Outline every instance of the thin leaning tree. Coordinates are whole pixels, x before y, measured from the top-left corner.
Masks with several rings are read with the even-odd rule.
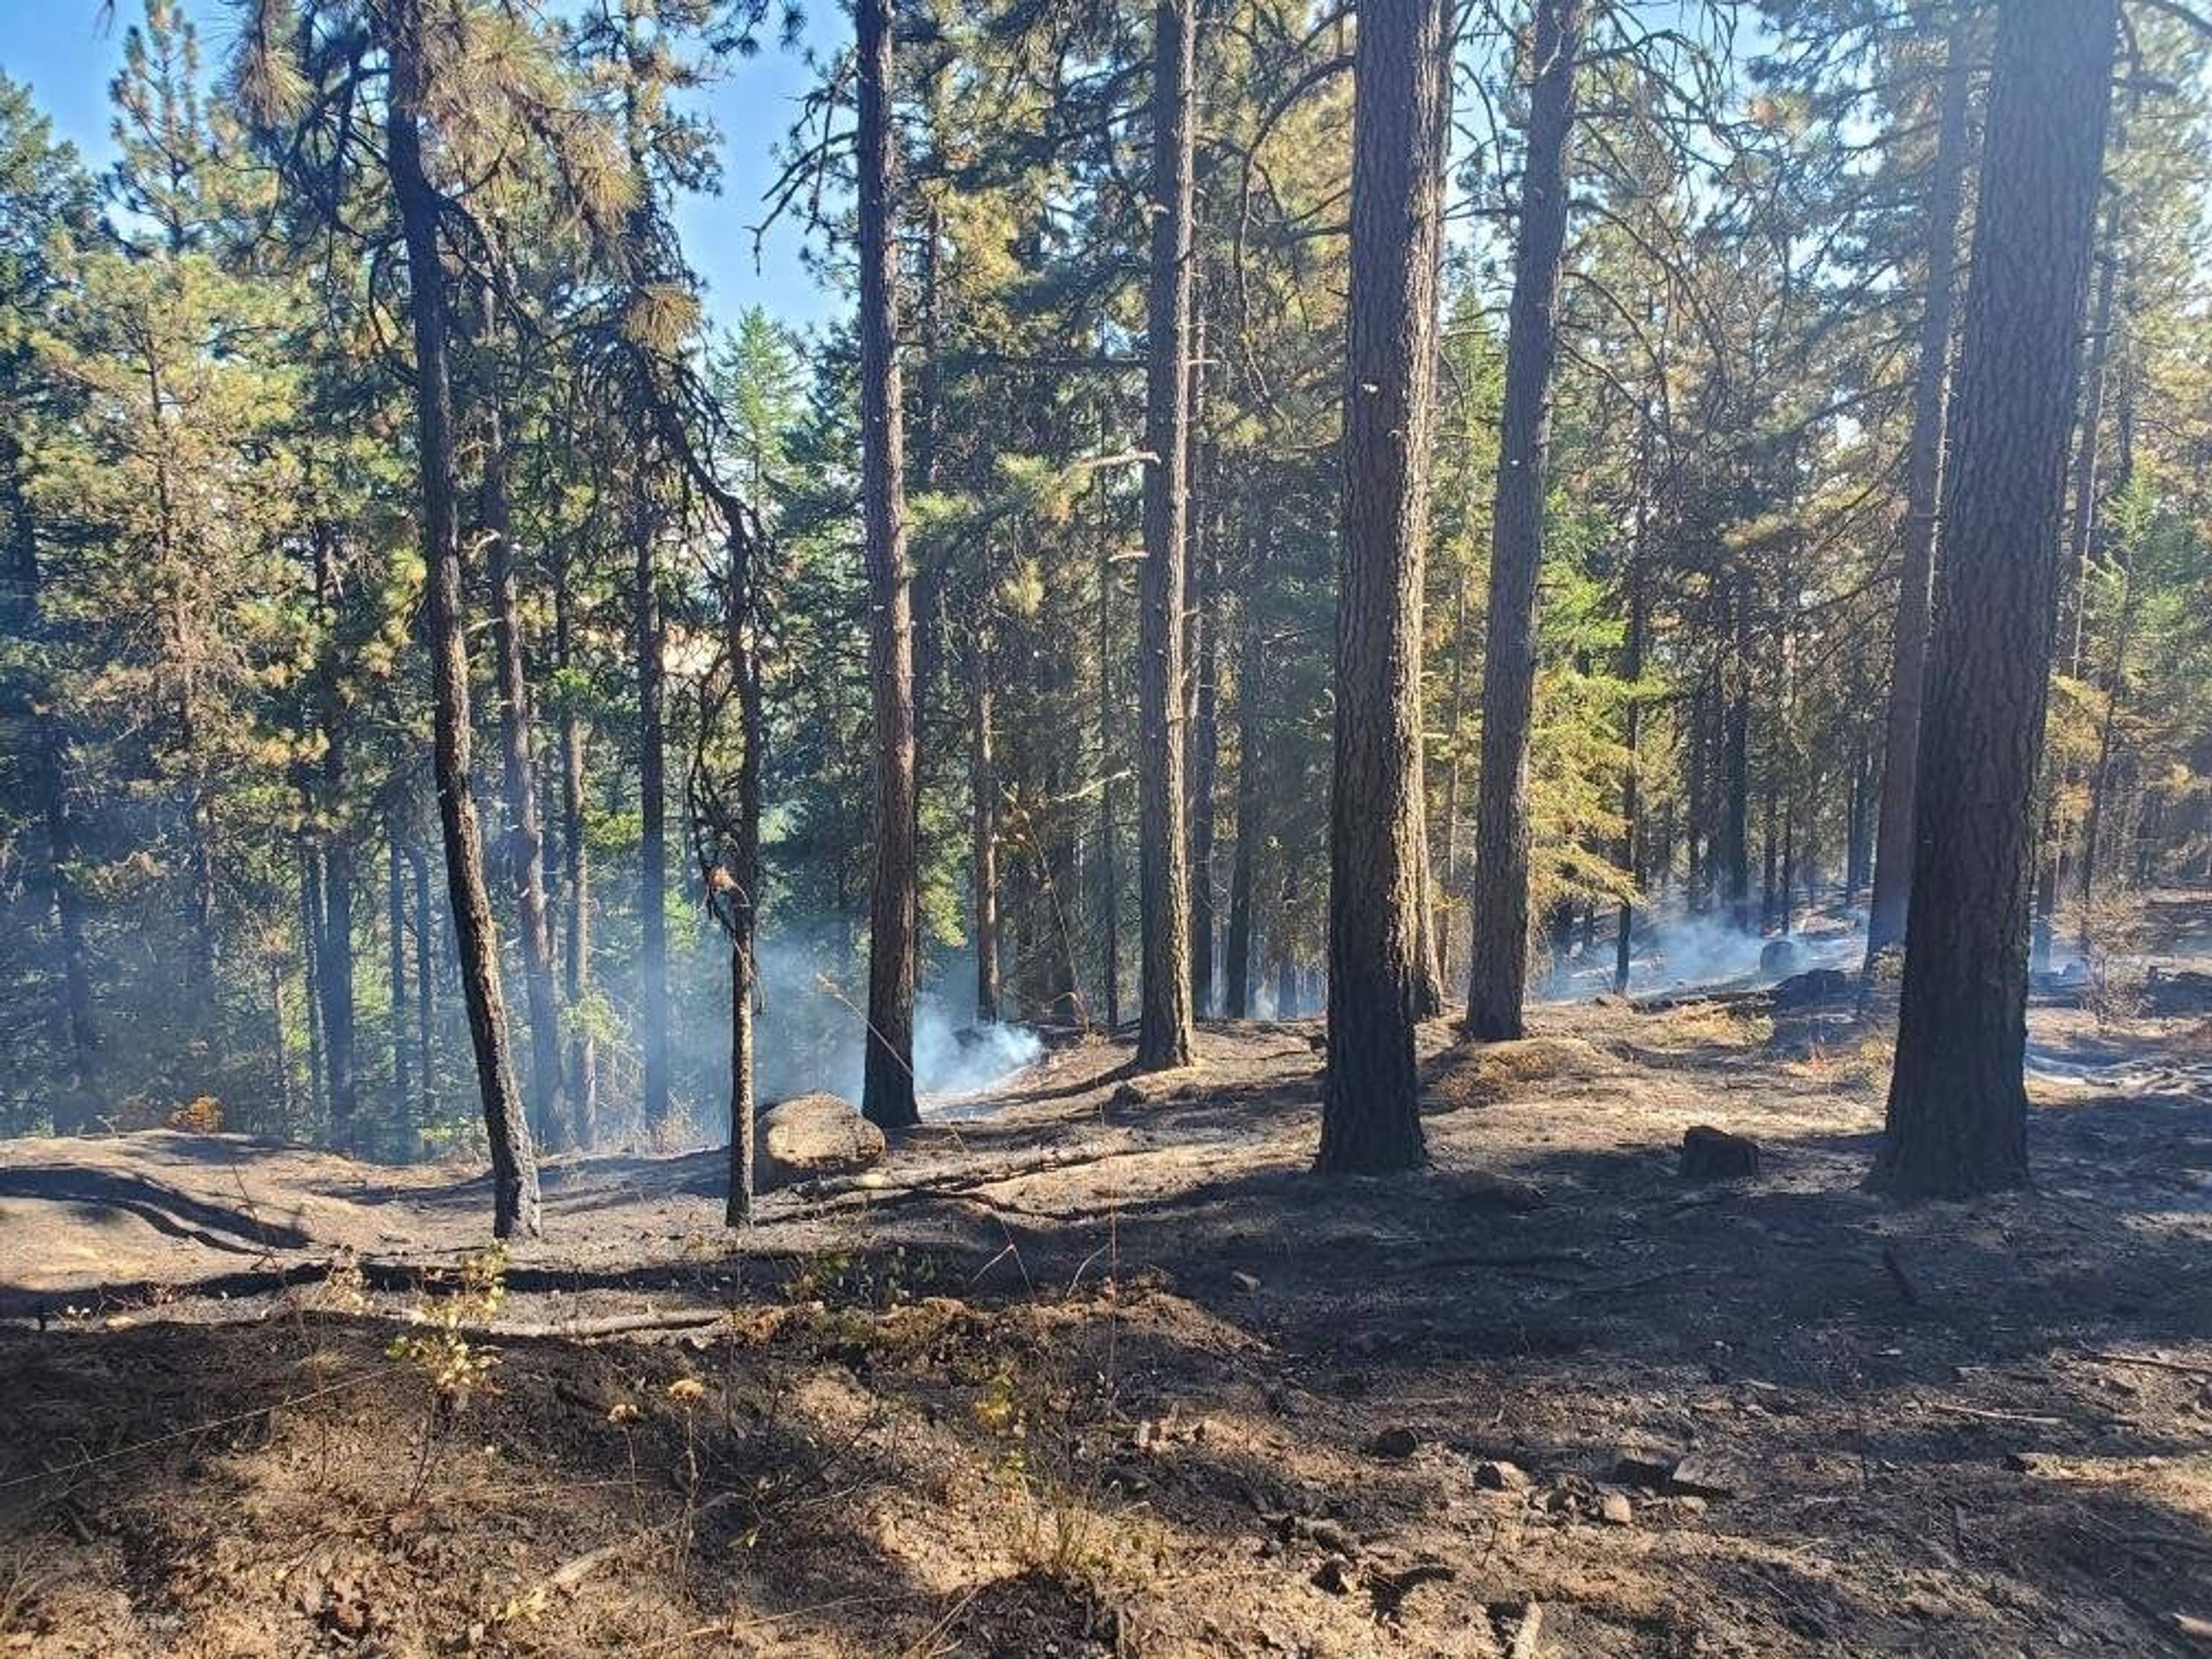
[[[1414,1041],[1423,977],[1426,872],[1420,780],[1422,602],[1435,386],[1444,161],[1449,118],[1449,0],[1404,0],[1364,9],[1356,46],[1342,515],[1337,618],[1328,934],[1328,1038],[1319,1170],[1364,1173],[1414,1167],[1425,1158]]]
[[[2028,1177],[2024,1067],[2034,797],[2045,723],[2068,449],[2110,102],[2118,0],[2011,0],[1999,15],[1942,514],[1942,547],[1920,750],[1914,858],[1897,1053],[1872,1185],[1905,1196],[1962,1196],[2025,1183]]]
[[[1532,88],[1509,325],[1484,653],[1483,715],[1474,877],[1468,902],[1472,930],[1465,1034],[1486,1041],[1522,1036],[1528,949],[1529,895],[1528,767],[1537,660],[1538,582],[1542,563],[1552,380],[1558,344],[1556,312],[1568,210],[1568,165],[1583,21],[1582,0],[1536,0],[1531,40]]]

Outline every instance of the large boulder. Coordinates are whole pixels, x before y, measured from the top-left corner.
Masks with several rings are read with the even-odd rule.
[[[767,1192],[802,1182],[861,1173],[883,1161],[887,1149],[882,1130],[861,1116],[851,1103],[830,1092],[819,1091],[793,1097],[765,1109],[757,1120],[758,1165],[756,1175],[757,1191]]]

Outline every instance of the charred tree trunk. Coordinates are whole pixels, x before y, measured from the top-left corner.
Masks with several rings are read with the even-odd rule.
[[[84,897],[77,884],[76,824],[70,805],[69,753],[57,699],[35,670],[27,668],[21,679],[0,680],[7,693],[0,712],[21,719],[33,735],[33,775],[46,842],[48,901],[59,958],[58,1029],[67,1034],[67,1082],[52,1111],[57,1133],[79,1133],[91,1126],[99,1047],[84,933]],[[0,510],[4,510],[12,601],[0,619],[17,640],[35,641],[42,628],[41,579],[35,523],[24,485],[24,454],[15,433],[0,430]]]
[[[1474,883],[1470,900],[1472,939],[1466,1034],[1478,1039],[1516,1038],[1522,1034],[1529,933],[1528,763],[1537,656],[1537,598],[1541,561],[1552,373],[1556,353],[1555,313],[1568,209],[1567,168],[1582,21],[1581,0],[1537,0],[1532,37],[1532,88],[1508,336],[1484,665],[1482,741]]]
[[[919,1123],[912,1067],[917,920],[917,863],[912,586],[906,547],[901,375],[897,353],[897,299],[891,103],[895,85],[892,0],[858,0],[858,137],[863,500],[870,592],[875,799],[868,1006],[862,1109],[869,1120],[887,1130]]]
[[[1969,144],[1968,111],[1972,75],[1966,15],[1954,3],[1947,33],[1936,151],[1924,211],[1926,283],[1918,338],[1912,425],[1908,447],[1906,514],[1899,537],[1899,595],[1893,635],[1868,941],[1869,958],[1903,939],[1911,867],[1915,791],[1948,399],[1959,228]]]
[[[642,835],[639,859],[639,1012],[642,1069],[641,1112],[648,1131],[665,1124],[670,1112],[669,1011],[667,979],[665,793],[666,779],[665,625],[659,586],[656,524],[641,455],[633,522],[635,605],[634,641],[639,702],[639,779]]]
[[[1448,95],[1449,0],[1408,0],[1363,14],[1356,46],[1342,535],[1339,570],[1328,954],[1328,1036],[1318,1170],[1364,1174],[1415,1167],[1425,1159],[1413,1038],[1423,994],[1426,867],[1422,780],[1422,622]]]
[[[596,1145],[597,1073],[595,1039],[581,1011],[590,988],[590,867],[586,838],[586,737],[581,715],[572,702],[562,710],[561,728],[564,926],[562,996],[567,1006],[568,1044],[566,1068],[573,1144],[587,1149]],[[556,573],[555,588],[556,663],[564,673],[572,667],[574,656],[574,602],[565,557]]]
[[[492,1164],[495,1236],[538,1235],[539,1212],[535,1150],[510,1051],[494,927],[471,777],[471,726],[460,552],[455,495],[447,308],[438,229],[442,199],[423,169],[420,121],[425,99],[419,0],[394,0],[386,19],[390,67],[386,161],[404,233],[416,362],[417,434],[427,579],[423,627],[434,671],[434,762],[451,900],[462,965],[462,982]]]
[[[1201,1017],[1214,1008],[1215,917],[1213,870],[1217,821],[1215,799],[1218,769],[1219,731],[1220,583],[1218,525],[1203,540],[1198,562],[1194,623],[1196,647],[1192,668],[1194,720],[1191,757],[1190,953],[1193,1012]]]
[[[730,1143],[726,1224],[742,1227],[750,1221],[758,1163],[754,1005],[757,999],[757,939],[763,877],[759,839],[767,730],[753,612],[752,545],[733,529],[731,542],[726,647],[738,708],[742,748],[736,780],[736,821],[730,828],[732,884],[725,919],[731,938],[731,1017]]]
[[[1447,735],[1448,751],[1442,813],[1443,843],[1443,872],[1435,905],[1436,952],[1439,988],[1451,981],[1453,915],[1462,886],[1461,827],[1462,766],[1462,751],[1465,715],[1468,637],[1469,583],[1463,570],[1455,588],[1452,666]]]
[[[1235,687],[1237,729],[1237,776],[1228,915],[1224,942],[1225,1012],[1231,1019],[1249,1019],[1254,1012],[1252,992],[1254,898],[1257,849],[1263,832],[1261,755],[1263,708],[1264,644],[1260,597],[1266,566],[1267,546],[1264,528],[1254,539],[1249,585],[1238,610],[1239,639]]]
[[[980,1024],[997,1023],[1000,1007],[996,809],[998,785],[994,760],[992,686],[989,642],[983,623],[979,619],[971,629],[969,641],[970,681],[969,781],[971,802],[971,878],[976,972],[975,1016]]]
[[[1648,617],[1644,550],[1646,510],[1640,491],[1636,503],[1634,532],[1627,573],[1627,618],[1621,669],[1623,678],[1633,688],[1643,678]],[[1620,865],[1632,884],[1637,878],[1640,800],[1640,747],[1643,711],[1640,699],[1632,689],[1624,710],[1625,763],[1622,776],[1622,833],[1618,851]],[[1615,994],[1626,994],[1631,974],[1634,906],[1625,900],[1618,908],[1613,988]]]
[[[310,793],[307,804],[311,817],[319,820],[322,855],[321,931],[318,939],[316,981],[320,997],[325,1060],[327,1072],[331,1134],[336,1146],[354,1151],[358,1103],[355,1049],[351,844],[345,799],[347,758],[346,732],[335,662],[322,663],[317,699],[323,746],[319,772],[319,799]],[[343,602],[335,538],[327,526],[315,526],[313,556],[318,602],[326,621],[334,625]]]
[[[533,1133],[541,1146],[557,1147],[569,1131],[563,1099],[559,1015],[544,884],[543,832],[512,526],[507,493],[507,441],[501,403],[488,349],[482,386],[483,452],[479,506],[486,547],[500,700],[500,726],[507,865],[514,892],[531,1040],[528,1101]],[[491,300],[486,290],[487,335]]]
[[[1141,1003],[1135,1064],[1142,1072],[1189,1065],[1194,1037],[1190,993],[1188,840],[1187,836],[1182,629],[1188,510],[1187,423],[1192,276],[1194,118],[1193,104],[1195,0],[1160,0],[1154,9],[1150,263],[1143,562],[1139,588],[1139,751],[1138,755]]]
[[[1870,1181],[1900,1194],[1960,1196],[2022,1183],[2027,1177],[2023,1067],[2033,797],[2046,708],[2066,462],[2109,104],[2117,21],[2116,0],[2016,0],[2000,13],[1956,396],[1955,441],[1944,498],[1945,542],[1930,659],[1899,1037],[1884,1139]]]
[[[404,840],[398,816],[395,811],[387,822],[386,902],[388,1009],[387,1030],[392,1069],[392,1119],[393,1138],[403,1162],[413,1161],[414,1136],[410,1121],[415,1106],[408,1026],[409,1004],[407,968],[407,889]]]
[[[1105,1029],[1110,1036],[1121,1024],[1121,936],[1120,866],[1117,853],[1119,796],[1115,733],[1120,714],[1114,673],[1113,602],[1115,580],[1105,478],[1102,469],[1096,479],[1098,540],[1098,736],[1101,783],[1097,835],[1101,912],[1101,996]]]
[[[301,951],[307,1028],[308,1067],[308,1109],[312,1117],[321,1117],[326,1103],[324,1033],[325,998],[321,982],[320,963],[325,928],[320,854],[310,836],[303,830],[299,840]]]
[[[428,860],[420,847],[410,845],[407,850],[414,897],[416,1063],[420,1103],[412,1138],[404,1147],[404,1155],[411,1159],[418,1151],[420,1130],[435,1121],[438,1109],[437,1081],[434,1070],[434,1040],[436,1013],[435,934],[436,922],[432,906]]]

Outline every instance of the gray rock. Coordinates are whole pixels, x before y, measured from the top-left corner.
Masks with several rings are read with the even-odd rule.
[[[757,1172],[757,1188],[763,1193],[805,1181],[862,1173],[883,1161],[887,1147],[882,1130],[866,1121],[848,1101],[826,1091],[795,1097],[769,1108],[758,1119],[759,1168]]]

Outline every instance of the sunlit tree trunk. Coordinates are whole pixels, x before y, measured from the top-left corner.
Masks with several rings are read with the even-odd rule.
[[[860,331],[862,432],[862,489],[870,592],[874,771],[874,864],[871,890],[869,975],[862,1109],[868,1120],[890,1130],[920,1122],[912,1066],[917,923],[916,772],[912,584],[907,554],[901,374],[897,354],[897,270],[891,100],[896,88],[892,0],[857,0]]]
[[[501,398],[487,349],[480,393],[483,444],[479,506],[484,535],[500,700],[500,728],[507,866],[514,894],[532,1049],[527,1093],[533,1133],[541,1146],[556,1147],[569,1134],[562,1084],[562,1057],[544,871],[544,844],[528,684],[521,629],[520,590],[507,489],[507,442]],[[491,298],[487,288],[483,302],[489,336]]]
[[[1474,879],[1470,900],[1472,937],[1466,1033],[1478,1039],[1514,1038],[1522,1034],[1529,921],[1528,764],[1537,659],[1538,581],[1541,566],[1552,373],[1557,349],[1555,313],[1568,210],[1567,168],[1582,24],[1581,0],[1537,0],[1532,33],[1531,91],[1508,335],[1484,663],[1483,726]]]
[[[1356,44],[1342,533],[1339,558],[1328,957],[1328,1042],[1318,1168],[1328,1172],[1376,1172],[1414,1167],[1425,1158],[1414,1045],[1429,941],[1422,778],[1422,617],[1448,100],[1449,0],[1404,0],[1364,10]]]
[[[2080,365],[2077,346],[2091,259],[2116,38],[2117,0],[2014,0],[2000,12],[1956,392],[1954,437],[1943,501],[1944,534],[1923,730],[1912,884],[1896,1059],[1873,1184],[1902,1194],[1960,1196],[2027,1180],[2024,1051],[2033,799],[2047,704],[2067,453]]]
[[[1925,271],[1911,435],[1908,445],[1906,511],[1899,538],[1900,588],[1894,629],[1868,938],[1869,958],[1902,939],[1911,870],[1913,808],[1948,408],[1959,228],[1970,139],[1968,120],[1972,73],[1964,13],[1954,6],[1947,35],[1936,151],[1924,210]]]
[[[1194,1040],[1189,969],[1189,883],[1182,695],[1188,513],[1188,422],[1194,138],[1193,97],[1195,0],[1160,0],[1154,9],[1150,259],[1143,563],[1139,585],[1139,741],[1138,760],[1141,1001],[1136,1065],[1143,1072],[1189,1065]]]

